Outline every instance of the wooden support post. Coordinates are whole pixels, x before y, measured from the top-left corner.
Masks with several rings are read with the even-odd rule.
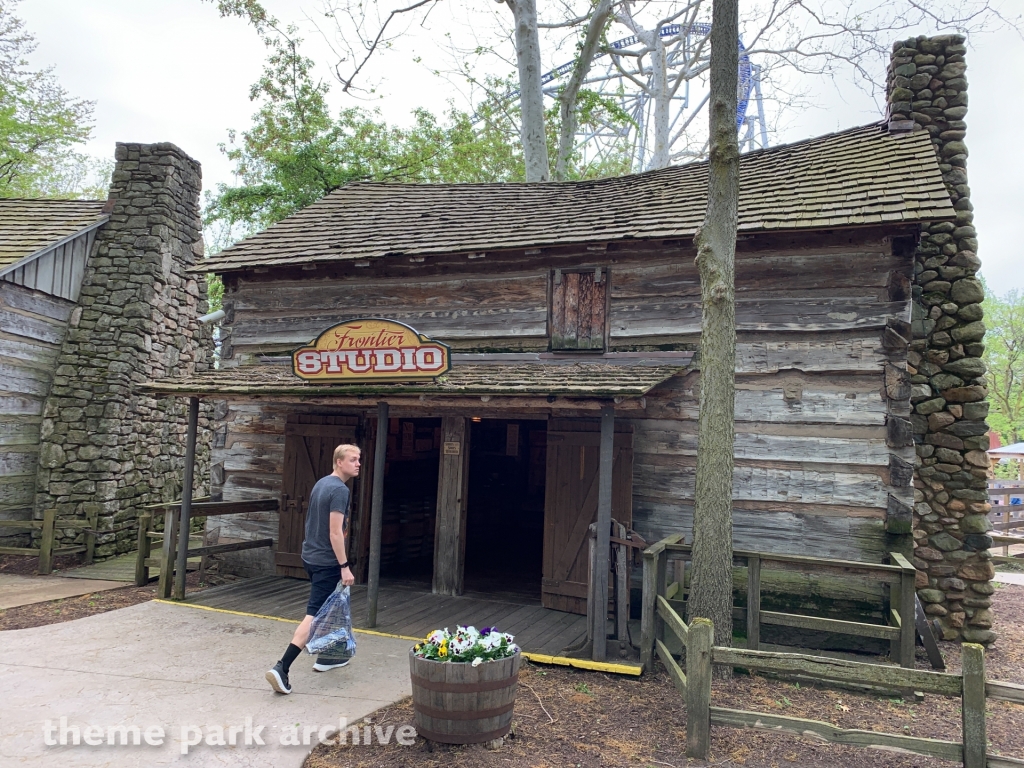
[[[986,748],[987,744],[985,714],[985,667],[984,650],[981,645],[972,643],[963,643],[961,660],[963,688],[962,703],[963,762],[964,768],[986,768]]]
[[[614,459],[614,406],[603,406],[601,414],[601,422],[598,479],[597,532],[595,543],[594,569],[592,573],[589,596],[594,606],[594,631],[592,659],[596,661],[605,661],[607,653],[607,621],[608,587],[612,493],[612,479]]]
[[[371,500],[369,561],[367,577],[367,628],[376,627],[378,602],[382,532],[383,499],[388,427],[389,404],[385,402],[379,402],[376,426]]]
[[[646,551],[643,554],[641,622],[640,661],[645,672],[652,671],[653,654],[656,623],[658,619],[656,610],[657,588],[656,579],[658,554]]]
[[[454,596],[461,595],[463,588],[465,545],[466,499],[469,441],[467,418],[462,417],[442,417],[442,451],[440,456],[434,555],[433,593]]]
[[[899,615],[900,634],[898,639],[891,641],[890,655],[894,660],[898,659],[903,668],[914,668],[916,629],[915,604],[916,595],[915,582],[916,573],[913,565],[899,552],[890,552],[891,563],[902,569],[898,583],[890,583],[890,598],[893,610]]]
[[[615,637],[621,643],[628,642],[628,631],[627,626],[629,610],[630,590],[629,567],[628,559],[629,553],[627,546],[623,544],[617,544],[615,550],[615,563],[614,567],[615,579],[615,612],[616,622]],[[617,537],[622,540],[626,539],[625,525],[616,524]]]
[[[135,575],[135,586],[147,586],[149,578],[149,569],[146,562],[150,555],[150,541],[149,532],[151,527],[152,513],[144,512],[138,515],[137,548],[137,553]]]
[[[916,622],[916,573],[914,567],[901,556],[900,558],[905,566],[901,580],[901,666],[910,669],[915,668]]]
[[[44,510],[40,546],[38,572],[42,575],[49,575],[52,571],[53,560],[52,556],[55,534],[55,524],[56,510],[52,508]]]
[[[747,560],[747,648],[751,650],[759,650],[760,617],[760,593],[761,561],[759,555],[748,555]]]
[[[186,440],[186,449],[183,472],[182,499],[179,526],[179,533],[176,571],[174,575],[173,599],[183,600],[185,596],[185,587],[189,542],[195,456],[198,422],[199,398],[195,396],[189,398],[189,407]]]
[[[687,757],[704,760],[708,755],[710,743],[710,704],[712,672],[713,623],[703,618],[696,618],[690,623],[686,639],[686,696],[687,744],[686,753]]]
[[[164,600],[170,597],[173,580],[173,576],[175,557],[178,514],[179,507],[174,505],[166,508],[164,518],[164,526],[163,539],[160,560],[160,570],[157,595]]]
[[[96,544],[98,535],[96,532],[98,529],[98,512],[93,512],[87,518],[88,528],[84,533],[85,552],[84,557],[84,563],[88,565],[94,562]]]

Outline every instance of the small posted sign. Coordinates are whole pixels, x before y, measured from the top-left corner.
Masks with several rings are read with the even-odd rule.
[[[364,381],[417,381],[434,379],[450,370],[450,349],[444,343],[434,340],[399,322],[382,319],[359,319],[345,322],[327,329],[308,345],[294,351],[292,358],[294,375],[309,381],[354,383]]]

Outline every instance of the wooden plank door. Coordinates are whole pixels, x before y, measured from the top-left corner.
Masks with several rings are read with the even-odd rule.
[[[600,427],[598,422],[559,420],[550,422],[547,434],[547,462],[542,587],[542,603],[544,607],[586,615],[589,575],[589,548],[587,536],[590,524],[596,522],[597,516]],[[612,501],[612,518],[627,526],[631,525],[632,467],[632,435],[627,424],[615,426]]]
[[[286,423],[284,471],[282,482],[282,500],[279,521],[279,536],[275,560],[276,574],[307,579],[301,558],[301,553],[309,495],[315,482],[333,471],[333,452],[338,444],[356,442],[358,418],[338,416],[301,415],[301,421]],[[354,482],[348,483],[352,491]]]

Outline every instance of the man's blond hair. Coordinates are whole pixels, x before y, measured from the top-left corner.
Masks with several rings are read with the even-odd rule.
[[[333,456],[333,463],[337,463],[338,461],[342,460],[350,453],[361,454],[361,449],[357,446],[353,444],[343,444],[336,447]]]

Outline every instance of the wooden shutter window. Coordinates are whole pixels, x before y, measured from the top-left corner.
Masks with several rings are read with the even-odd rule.
[[[582,350],[603,351],[605,347],[606,303],[608,276],[607,270],[600,269],[577,273],[555,270],[552,280],[551,344],[551,350]]]

